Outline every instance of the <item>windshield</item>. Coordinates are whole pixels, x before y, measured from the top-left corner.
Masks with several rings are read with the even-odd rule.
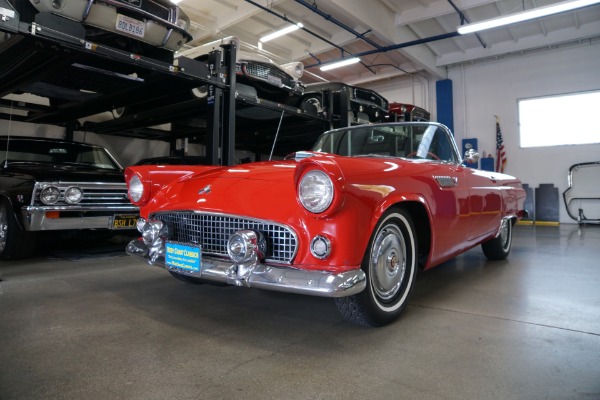
[[[120,166],[116,163],[104,148],[77,143],[47,141],[41,140],[26,140],[15,138],[11,138],[8,144],[8,152],[7,150],[7,139],[0,140],[0,160],[4,166],[4,160],[8,160],[8,163],[15,162],[40,163],[47,164],[70,165],[78,165],[92,168],[96,168],[112,170],[121,170]]]
[[[412,158],[444,161],[458,163],[458,157],[455,144],[448,130],[443,125],[428,123],[396,123],[392,124],[381,124],[365,125],[326,132],[318,140],[312,150],[317,151],[352,157],[361,156],[378,156]]]

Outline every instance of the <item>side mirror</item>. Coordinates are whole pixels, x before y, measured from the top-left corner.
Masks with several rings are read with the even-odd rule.
[[[464,158],[463,162],[470,164],[476,164],[479,160],[480,156],[478,152],[474,149],[470,149],[465,152]]]

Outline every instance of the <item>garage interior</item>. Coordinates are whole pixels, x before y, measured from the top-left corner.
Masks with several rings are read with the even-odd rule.
[[[278,65],[299,60],[304,66],[303,83],[338,82],[373,90],[392,102],[418,106],[452,129],[459,149],[470,143],[486,158],[496,156],[497,130],[500,126],[507,159],[505,171],[527,185],[530,217],[515,227],[511,254],[506,261],[487,261],[478,247],[419,275],[407,309],[397,321],[383,328],[367,329],[342,320],[330,299],[242,288],[185,284],[124,254],[125,246],[137,231],[107,236],[43,237],[33,258],[0,261],[0,399],[230,399],[412,398],[429,399],[600,399],[600,232],[596,176],[585,182],[592,198],[590,223],[574,218],[561,195],[570,187],[569,169],[576,164],[600,162],[600,143],[597,132],[589,144],[522,147],[518,104],[523,99],[600,91],[600,4],[463,36],[456,31],[459,26],[567,2],[548,0],[346,0],[314,1],[292,0],[246,1],[184,0],[178,3],[190,18],[192,39],[184,49],[235,36],[240,46],[216,45],[229,64],[211,71],[206,64],[180,57],[173,64],[100,46],[91,51],[56,34],[18,32],[3,20],[0,30],[13,36],[0,44],[0,123],[3,135],[58,138],[102,145],[125,167],[145,158],[180,154],[203,157],[209,165],[234,165],[309,149],[322,131],[354,122],[347,114],[331,116],[299,111],[298,105],[254,98],[231,88],[223,75],[235,76],[231,60],[238,51],[265,51]],[[572,130],[595,130],[594,115],[572,107],[546,118],[572,122]],[[304,27],[263,44],[262,36],[298,22]],[[215,102],[185,97],[193,88],[209,86]],[[355,56],[360,63],[323,72],[320,66]],[[72,97],[54,105],[43,96],[51,88]],[[124,118],[104,118],[118,107],[131,107]]]

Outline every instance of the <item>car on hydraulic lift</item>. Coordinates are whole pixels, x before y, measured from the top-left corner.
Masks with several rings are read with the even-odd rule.
[[[12,259],[25,258],[33,254],[38,233],[48,231],[101,230],[106,232],[135,229],[139,213],[138,208],[129,201],[122,168],[105,148],[95,145],[51,139],[18,136],[0,137],[0,152],[2,160],[0,167],[0,259]]]
[[[94,43],[98,43],[167,62],[172,62],[174,53],[193,38],[190,33],[190,18],[176,5],[168,0],[8,0],[18,13],[21,22],[36,23]]]
[[[270,54],[265,51],[252,47],[248,44],[241,42],[236,36],[231,36],[178,52],[176,56],[190,58],[210,63],[210,53],[216,50],[221,51],[221,46],[230,44],[236,46],[236,89],[238,96],[259,98],[293,106],[304,92],[304,85],[300,80],[304,72],[304,64],[300,62],[290,62],[279,64],[273,61]],[[202,97],[206,95],[206,90],[195,92],[196,97]],[[222,67],[219,65],[214,68]]]
[[[320,115],[331,118],[334,127],[341,127],[359,124],[389,122],[389,101],[373,90],[356,86],[348,85],[342,82],[327,82],[320,83],[307,84],[303,95],[298,103],[298,107],[305,112]]]
[[[242,164],[237,166],[129,166],[125,172],[130,200],[141,208],[138,228],[142,237],[127,244],[127,254],[141,257],[150,264],[164,268],[176,278],[191,283],[212,282],[334,298],[342,315],[350,321],[369,326],[380,326],[394,321],[406,306],[420,268],[429,269],[478,245],[489,259],[505,259],[511,250],[513,225],[524,215],[525,192],[517,177],[465,167],[450,129],[436,122],[406,122],[362,125],[337,129],[324,133],[310,151],[297,152],[283,160]],[[479,156],[471,149],[464,158],[475,159]]]

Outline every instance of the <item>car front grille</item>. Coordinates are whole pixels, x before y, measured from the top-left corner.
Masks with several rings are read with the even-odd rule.
[[[169,231],[169,238],[174,241],[193,244],[200,244],[204,254],[220,256],[227,256],[227,244],[230,236],[240,230],[254,230],[263,234],[267,243],[266,261],[286,263],[290,263],[295,255],[297,247],[297,237],[290,228],[272,222],[219,214],[184,212],[174,212],[172,213],[160,213],[152,216],[151,219],[158,219],[167,224]]]
[[[117,0],[117,1],[126,5],[130,6],[129,9],[140,9],[154,16],[159,19],[170,22],[171,20],[171,12],[170,8],[164,5],[157,1],[151,0]]]
[[[244,69],[246,74],[251,77],[259,79],[272,83],[273,78],[280,80],[283,86],[290,88],[295,88],[295,82],[293,78],[284,71],[271,64],[253,61],[244,61],[245,67]],[[241,72],[239,66],[237,70]]]
[[[82,207],[114,207],[135,208],[127,197],[127,188],[125,183],[92,183],[70,182],[50,183],[38,182],[34,188],[33,205],[44,205],[40,200],[40,191],[45,187],[50,185],[58,188],[61,194],[58,202],[54,205],[67,207],[71,206],[64,201],[64,194],[67,189],[74,186],[79,187],[83,192],[83,199],[75,206]]]

